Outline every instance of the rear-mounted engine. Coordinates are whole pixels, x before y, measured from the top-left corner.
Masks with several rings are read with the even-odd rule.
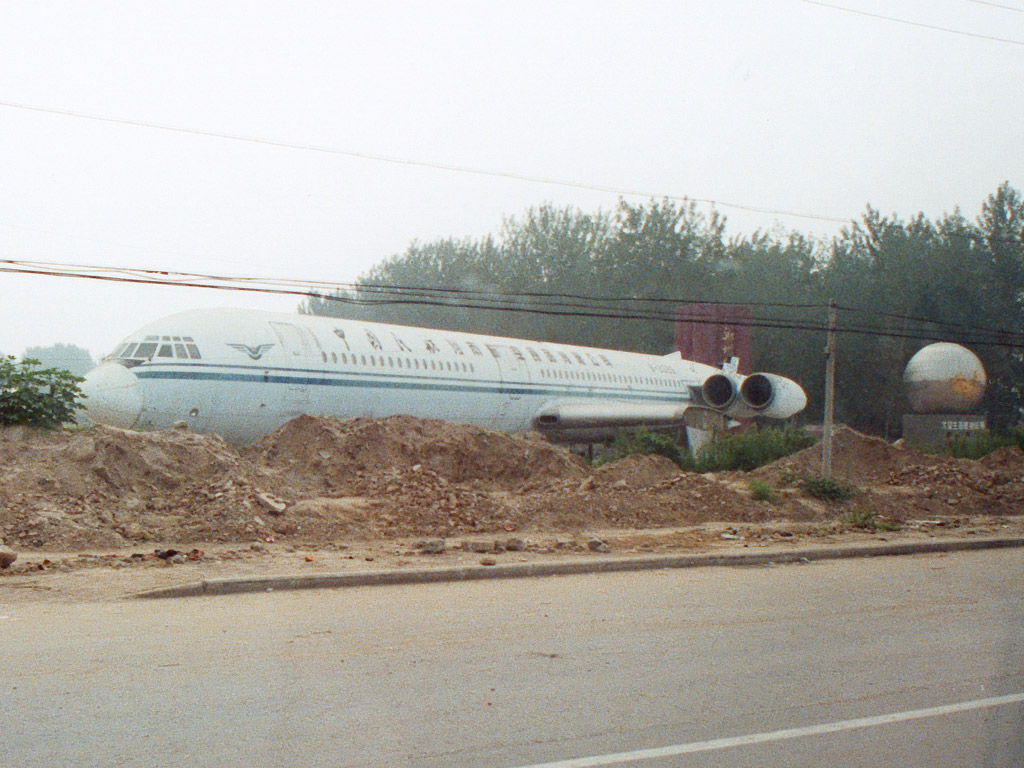
[[[711,407],[717,409],[725,409],[732,405],[737,400],[737,387],[735,381],[723,374],[714,374],[705,380],[702,386],[702,393],[704,401]]]
[[[806,405],[806,396],[802,388],[795,382],[787,378],[772,374],[756,373],[745,378],[740,387],[740,397],[743,404],[755,415],[777,418],[787,418],[801,411]]]

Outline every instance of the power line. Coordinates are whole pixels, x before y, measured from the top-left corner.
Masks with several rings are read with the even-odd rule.
[[[674,323],[679,320],[675,312],[649,310],[629,311],[587,303],[590,297],[568,295],[579,303],[555,303],[545,306],[515,304],[518,294],[492,294],[490,299],[461,294],[458,289],[422,289],[387,286],[393,291],[382,298],[356,298],[338,295],[319,295],[314,291],[300,288],[301,281],[209,276],[154,270],[58,265],[0,260],[0,272],[152,285],[201,288],[296,296],[363,306],[393,306],[404,305],[427,306],[449,309],[491,311],[578,318],[636,320]],[[962,343],[1024,349],[1024,335],[945,323],[962,332]],[[753,317],[749,320],[729,320],[733,325],[767,329],[823,332],[827,329],[824,321],[793,318],[778,319]],[[840,328],[842,332],[877,337],[934,340],[937,334],[927,329],[905,329],[898,331],[865,324],[844,323]],[[686,318],[689,323],[720,323],[720,319]],[[684,299],[657,299],[656,302],[684,303]],[[803,308],[819,308],[823,305],[807,304]],[[645,299],[631,299],[635,303],[644,304]],[[845,308],[850,311],[867,311],[854,308]],[[544,294],[533,294],[534,299]]]
[[[317,145],[297,143],[169,125],[124,118],[118,118],[74,111],[5,101],[0,101],[0,106],[109,123],[250,143],[281,148],[324,153],[371,161],[513,180],[628,196],[672,200],[678,202],[695,202],[750,212],[846,224],[852,219],[771,208],[675,194],[669,194],[564,180],[499,170],[478,168],[341,149]]]
[[[850,306],[836,305],[843,311],[854,313],[865,313],[894,320],[907,321],[944,328],[957,331],[968,330],[975,332],[981,332],[996,335],[1017,336],[1014,332],[1001,328],[995,328],[983,326],[968,325],[912,315],[880,311]]]
[[[956,29],[902,19],[836,5],[818,0],[800,0],[805,3],[830,9],[896,23],[963,36],[1020,46],[1024,46],[1024,41],[1003,38],[964,31]]]
[[[351,284],[349,290],[359,293],[367,292],[402,297],[459,295],[472,296],[479,300],[506,301],[525,298],[550,300],[557,299],[564,301],[547,301],[551,306],[595,307],[601,304],[670,304],[676,307],[687,304],[697,304],[726,305],[740,303],[747,306],[764,308],[801,309],[821,310],[824,305],[820,302],[763,302],[712,300],[676,297],[663,298],[655,297],[599,297],[565,293],[515,292],[498,293],[490,292],[463,291],[459,289],[410,287],[406,286],[362,284]],[[844,311],[919,323],[928,326],[938,326],[952,331],[991,334],[997,337],[1016,338],[1017,334],[1001,329],[957,323],[852,306],[839,306]],[[397,300],[370,300],[351,297],[317,296],[322,299],[339,299],[361,304],[414,303],[415,301],[402,302]],[[846,324],[844,330],[868,329],[872,326]]]
[[[701,300],[690,298],[673,297],[603,296],[585,296],[580,294],[535,292],[488,292],[459,289],[384,285],[378,284],[357,283],[350,284],[348,289],[360,292],[364,291],[389,293],[393,291],[467,295],[500,299],[514,298],[551,300],[551,299],[584,301],[590,304],[610,303],[619,304],[628,302],[635,303],[664,304],[680,305],[696,303],[718,305],[733,304],[737,302],[721,300]],[[819,303],[772,302],[742,302],[750,306],[795,309],[812,309],[821,307]]]
[[[179,285],[185,287],[220,287],[208,283],[252,285],[294,289],[279,293],[327,301],[365,305],[415,303],[419,299],[438,299],[438,306],[459,306],[443,299],[452,298],[484,302],[491,308],[517,308],[514,302],[538,300],[549,306],[576,309],[599,308],[604,304],[670,305],[674,309],[689,304],[726,305],[737,304],[764,309],[817,310],[823,307],[822,302],[778,302],[723,300],[677,296],[664,297],[620,296],[533,291],[494,291],[450,287],[372,283],[348,283],[307,279],[237,276],[143,268],[0,259],[0,264],[12,268],[0,270],[54,276],[85,277],[94,273],[156,278],[142,282],[159,285]],[[943,320],[843,304],[838,307],[845,312],[858,313],[946,328],[950,330],[976,332],[998,335],[1015,335],[1006,329],[949,322]],[[368,295],[392,298],[364,298]]]
[[[33,269],[53,270],[55,274],[73,276],[79,273],[113,273],[122,275],[155,277],[160,284],[177,284],[181,281],[203,281],[280,286],[305,289],[298,295],[307,296],[318,290],[405,294],[446,295],[475,298],[479,300],[538,299],[563,299],[597,303],[609,303],[638,302],[675,305],[688,303],[727,304],[736,302],[700,300],[682,297],[636,297],[600,296],[566,293],[531,291],[489,291],[477,289],[372,283],[349,283],[320,280],[221,275],[146,268],[42,262],[23,260],[0,259],[0,265]],[[750,306],[781,308],[818,308],[818,303],[766,302],[743,302]],[[316,293],[321,298],[327,297]]]
[[[31,266],[7,261],[12,266],[0,267],[0,272],[41,276],[74,278],[123,283],[198,288],[293,296],[361,306],[394,306],[403,305],[434,306],[439,308],[485,310],[504,312],[612,319],[630,319],[675,322],[675,312],[639,311],[628,312],[584,303],[574,304],[553,303],[546,307],[529,305],[515,304],[516,294],[510,294],[504,297],[497,293],[493,299],[468,296],[446,299],[442,292],[446,289],[431,289],[434,293],[422,292],[409,288],[392,291],[392,295],[381,298],[362,298],[344,295],[324,295],[311,290],[284,286],[297,281],[280,281],[276,286],[272,280],[263,285],[251,284],[259,278],[241,278],[245,285],[231,285],[235,278],[224,278],[224,282],[200,278],[190,279],[179,276],[173,279],[168,276],[175,273],[163,273],[157,270],[138,270],[138,274],[130,274],[128,270],[108,270],[116,274],[103,274],[100,268],[78,271]],[[803,321],[793,320],[784,326],[775,326],[773,322],[754,323],[759,327],[788,327],[792,329],[814,329],[814,324]],[[631,299],[635,303],[643,303],[645,299]]]
[[[1020,8],[992,2],[988,2],[985,0],[968,0],[972,3],[979,4],[1020,13],[1024,13],[1024,9]]]
[[[153,269],[26,261],[22,260],[0,260],[0,271],[42,275],[107,279],[111,281],[190,287],[230,288],[234,284],[242,284],[239,290],[258,292],[278,293],[322,300],[370,306],[387,304],[418,303],[424,299],[437,300],[439,306],[459,306],[454,300],[478,302],[477,308],[513,309],[522,307],[520,301],[542,301],[546,306],[567,309],[611,309],[615,306],[627,303],[635,305],[672,306],[672,318],[676,308],[688,304],[724,305],[738,303],[734,301],[699,299],[685,297],[599,296],[565,293],[526,291],[488,291],[457,288],[382,284],[340,283],[310,280],[232,276]],[[743,301],[744,306],[766,309],[813,310],[822,308],[818,302],[769,302]],[[651,318],[656,310],[645,310]],[[286,290],[269,290],[268,286]]]
[[[180,280],[161,280],[148,277],[60,271],[22,267],[0,267],[0,272],[53,277],[63,277],[123,283],[200,288],[316,298],[346,304],[365,306],[402,305],[434,306],[445,308],[482,310],[590,318],[652,320],[675,322],[674,314],[644,312],[604,311],[590,311],[494,304],[444,301],[437,297],[411,295],[404,298],[370,299],[360,299],[343,296],[323,296],[307,291],[279,287],[243,286]],[[816,329],[812,324],[795,321],[791,324],[756,321],[748,324],[754,327],[772,327],[811,330]]]

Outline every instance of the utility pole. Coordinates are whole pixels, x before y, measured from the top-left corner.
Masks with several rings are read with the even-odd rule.
[[[828,312],[828,324],[827,341],[825,350],[826,362],[825,397],[822,446],[822,477],[826,480],[831,480],[832,472],[832,454],[833,432],[836,340],[837,313],[835,300],[830,298]]]

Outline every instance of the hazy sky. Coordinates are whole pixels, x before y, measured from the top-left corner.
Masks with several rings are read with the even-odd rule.
[[[350,282],[382,258],[404,251],[411,241],[496,232],[503,217],[547,201],[592,211],[615,208],[617,194],[356,158],[348,152],[720,201],[732,235],[779,225],[828,236],[842,224],[740,211],[727,203],[853,220],[870,204],[886,213],[940,215],[959,206],[971,219],[1002,180],[1024,185],[1024,0],[983,3],[976,0],[834,0],[848,12],[801,0],[457,2],[221,1],[8,1],[0,18],[0,258]],[[1,273],[0,351],[19,355],[29,344],[76,343],[99,357],[135,328],[163,315],[200,306],[255,306],[293,311],[298,300],[211,291],[131,286]],[[132,121],[339,151],[329,153],[142,127]],[[122,123],[30,110],[27,106],[119,119]]]

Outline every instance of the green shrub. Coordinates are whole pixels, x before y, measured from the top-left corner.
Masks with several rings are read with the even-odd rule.
[[[769,427],[725,436],[706,445],[695,455],[684,450],[668,435],[652,432],[643,428],[630,432],[619,433],[610,446],[595,463],[600,464],[616,460],[633,453],[664,455],[685,470],[700,472],[713,472],[738,470],[749,471],[812,445],[816,440],[803,430],[786,427]]]
[[[806,495],[829,503],[845,501],[857,493],[858,489],[852,486],[830,479],[809,476],[805,476],[800,481],[800,488]]]
[[[750,490],[753,499],[760,501],[766,501],[772,503],[777,502],[780,498],[778,492],[766,482],[761,480],[754,480],[749,483]]]
[[[957,437],[938,450],[938,453],[956,458],[978,459],[1000,448],[1010,446],[1017,446],[1024,449],[1024,428],[1019,427],[1002,432],[992,432],[985,430],[974,432],[962,437]]]
[[[669,459],[681,467],[689,469],[692,463],[687,455],[671,437],[641,428],[631,432],[621,432],[617,434],[611,445],[599,458],[595,463],[599,465],[620,459],[631,454],[660,455]]]
[[[704,472],[730,471],[735,470],[750,471],[815,444],[815,438],[803,430],[790,427],[768,427],[725,436],[709,444],[699,451],[696,458],[697,471]]]
[[[83,380],[64,370],[56,368],[40,368],[38,361],[27,359],[17,362],[13,355],[0,359],[0,426],[21,425],[42,428],[53,428],[74,420],[75,411],[82,396],[78,383]]]
[[[896,522],[879,518],[873,511],[862,508],[855,508],[848,511],[840,518],[840,522],[850,527],[871,531],[883,530],[884,531],[892,531],[899,530],[901,526]]]

